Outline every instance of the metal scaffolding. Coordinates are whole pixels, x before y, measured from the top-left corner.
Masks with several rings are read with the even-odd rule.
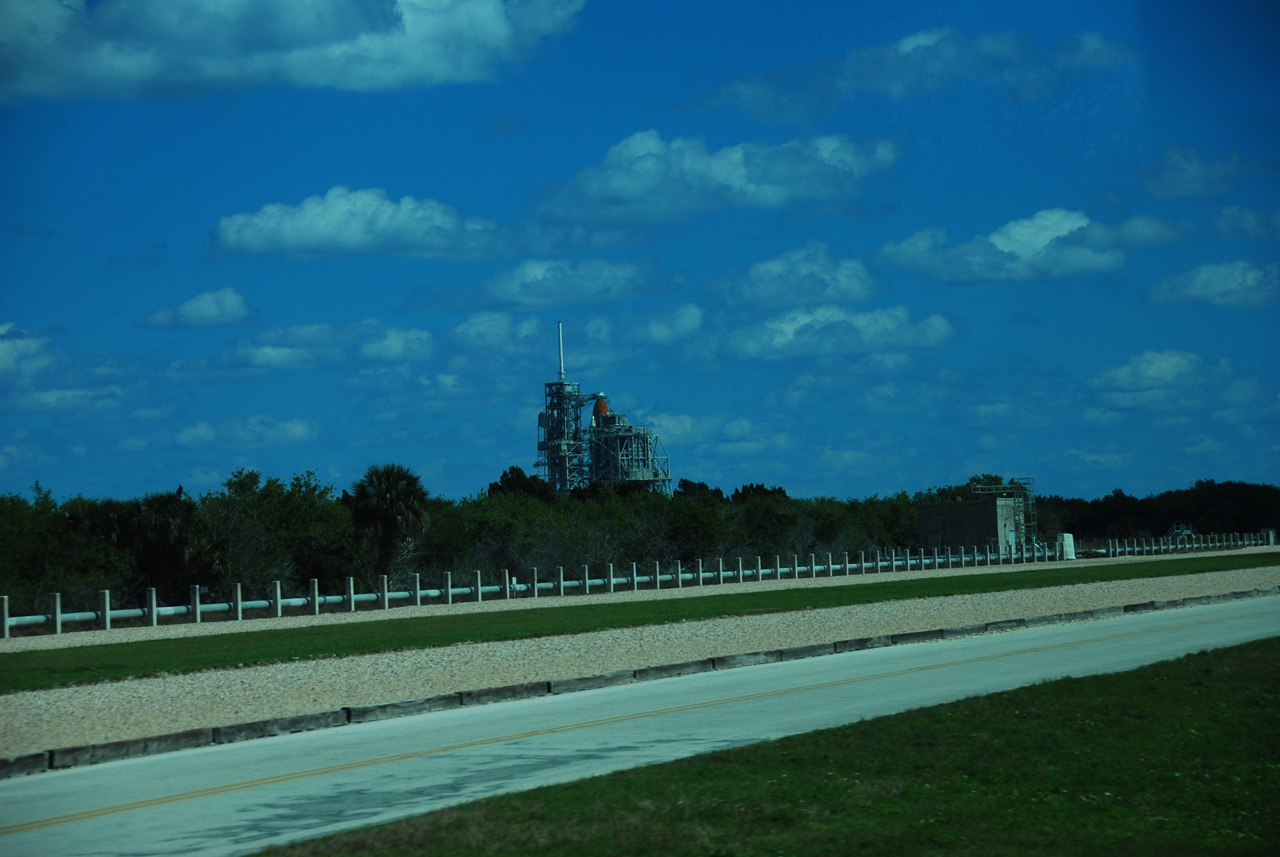
[[[575,488],[583,488],[594,482],[613,485],[642,484],[652,490],[668,491],[670,486],[669,459],[658,436],[648,427],[630,425],[626,415],[610,412],[604,393],[582,394],[579,383],[565,380],[562,330],[558,324],[560,362],[558,380],[544,384],[544,408],[538,417],[537,473],[559,493],[567,493]],[[582,409],[594,402],[590,426],[582,427]]]

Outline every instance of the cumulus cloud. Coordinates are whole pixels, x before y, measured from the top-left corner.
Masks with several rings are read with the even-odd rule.
[[[370,359],[394,362],[417,361],[425,360],[430,357],[434,350],[434,344],[431,333],[427,330],[392,328],[386,330],[381,338],[361,345],[359,351],[361,356]]]
[[[573,303],[577,304],[621,298],[635,293],[643,284],[645,278],[642,266],[628,262],[611,262],[603,260],[586,260],[576,265],[566,260],[530,259],[510,270],[502,272],[490,279],[484,288],[490,297],[500,302],[525,307],[542,307]]]
[[[124,390],[117,385],[97,388],[67,388],[21,391],[14,394],[12,401],[17,410],[28,411],[87,411],[113,409],[120,406]]]
[[[1149,298],[1155,302],[1185,304],[1206,304],[1237,307],[1255,307],[1280,303],[1280,264],[1258,264],[1243,260],[1231,262],[1201,265],[1189,271],[1164,280],[1149,291]]]
[[[237,324],[248,320],[251,314],[249,306],[242,295],[231,286],[223,289],[199,294],[176,307],[166,307],[149,314],[143,321],[143,325],[155,327],[220,326]]]
[[[716,103],[730,102],[751,117],[767,121],[792,121],[809,119],[832,111],[842,104],[868,97],[885,97],[897,100],[928,95],[964,81],[988,81],[1024,100],[1046,97],[1061,78],[1082,71],[1127,63],[1133,53],[1124,45],[1096,32],[1080,32],[1064,40],[1050,58],[1028,38],[1015,32],[985,33],[970,36],[948,26],[916,32],[888,45],[860,46],[843,57],[783,68],[766,75],[736,80],[723,86],[709,98]]]
[[[263,86],[271,84],[367,91],[397,89],[490,79],[499,65],[519,59],[539,41],[570,28],[583,0],[306,0],[23,0],[0,0],[0,100],[37,96],[133,97],[145,94]]]
[[[186,427],[179,431],[174,439],[178,445],[188,447],[214,446],[247,449],[288,445],[307,442],[315,438],[318,432],[316,424],[304,419],[282,420],[266,415],[254,415],[215,423],[204,421]]]
[[[55,358],[49,338],[36,335],[20,328],[15,323],[2,323],[0,327],[0,383],[22,383],[30,381],[33,377],[54,364]]]
[[[1231,371],[1228,363],[1209,364],[1198,354],[1177,350],[1147,351],[1133,357],[1124,365],[1106,369],[1090,381],[1090,385],[1103,391],[1104,401],[1113,408],[1167,408],[1186,407],[1198,403],[1201,398],[1200,388],[1210,383],[1221,383],[1229,378]]]
[[[407,196],[392,202],[382,188],[355,190],[336,185],[323,196],[315,195],[295,206],[282,203],[267,204],[257,212],[235,214],[221,218],[213,231],[213,244],[223,251],[235,253],[281,253],[303,256],[318,256],[342,253],[384,253],[451,258],[463,258],[485,255],[494,251],[498,231],[493,223],[477,218],[464,218],[455,208],[433,200]]]
[[[1150,217],[1136,217],[1122,223],[1110,225],[1093,222],[1082,212],[1058,208],[1041,210],[1029,218],[1009,222],[986,236],[976,236],[968,242],[946,246],[948,234],[938,227],[922,230],[902,241],[884,244],[877,255],[882,262],[904,268],[926,272],[944,281],[963,282],[994,280],[1017,281],[1046,280],[1114,270],[1125,264],[1125,251],[1180,240],[1189,228]]]
[[[770,307],[861,302],[878,292],[878,285],[861,261],[853,259],[831,260],[824,243],[816,242],[754,265],[743,276],[724,285],[724,297],[730,304]]]
[[[907,307],[901,306],[866,312],[852,312],[834,304],[811,308],[795,309],[733,332],[727,339],[725,346],[730,353],[742,357],[768,359],[801,356],[826,356],[871,351],[888,351],[942,346],[953,338],[954,332],[949,320],[938,314],[913,322]]]
[[[451,335],[454,340],[465,347],[481,352],[511,353],[522,350],[538,333],[539,323],[537,318],[518,319],[509,312],[482,311],[473,314],[452,329]]]
[[[1186,197],[1205,197],[1227,193],[1236,189],[1239,179],[1267,171],[1270,167],[1256,159],[1244,160],[1238,152],[1227,152],[1216,161],[1206,161],[1198,150],[1185,146],[1174,146],[1164,150],[1160,164],[1148,171],[1143,184],[1144,191],[1153,196],[1169,198]]]
[[[1236,206],[1231,206],[1221,210],[1216,217],[1214,225],[1217,231],[1224,237],[1234,239],[1247,239],[1280,242],[1280,209],[1273,210],[1269,214],[1251,209],[1247,209]]]
[[[850,141],[843,134],[794,140],[781,144],[741,143],[710,152],[702,138],[676,138],[665,142],[655,129],[636,133],[611,148],[602,162],[579,172],[568,185],[554,192],[536,207],[536,217],[557,221],[650,224],[680,220],[701,212],[734,207],[780,208],[803,201],[841,199],[857,193],[863,178],[892,166],[902,156],[898,147],[889,140]]]
[[[687,338],[695,333],[701,328],[704,314],[702,309],[691,303],[685,303],[667,308],[654,314],[640,322],[633,332],[634,338],[644,342],[666,344]]]

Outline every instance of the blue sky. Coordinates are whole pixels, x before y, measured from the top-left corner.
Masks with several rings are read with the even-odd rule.
[[[860,497],[959,482],[976,472],[1035,477],[1040,492],[1093,498],[1118,487],[1140,496],[1208,479],[1280,483],[1280,10],[1265,2],[862,3],[324,0],[0,0],[0,491],[127,497],[174,487],[210,491],[241,466],[283,477],[309,470],[343,488],[374,463],[404,463],[442,497],[474,496],[511,464],[532,472],[543,385],[557,374],[556,321],[564,321],[566,374],[661,435],[676,479],[782,485],[794,496]]]

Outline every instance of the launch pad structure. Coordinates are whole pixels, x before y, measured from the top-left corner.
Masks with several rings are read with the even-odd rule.
[[[562,325],[558,324],[559,372],[556,381],[545,383],[545,408],[538,414],[538,435],[536,468],[538,476],[548,482],[557,493],[566,493],[594,482],[611,485],[642,485],[650,490],[670,491],[670,463],[661,441],[650,427],[631,425],[626,415],[612,412],[604,392],[582,393],[579,383],[565,379]],[[582,426],[582,411],[589,405],[593,406],[589,426]]]

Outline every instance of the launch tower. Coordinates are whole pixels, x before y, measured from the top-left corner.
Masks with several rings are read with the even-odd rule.
[[[594,482],[614,485],[641,484],[652,490],[668,491],[670,486],[670,464],[661,441],[650,427],[630,425],[626,415],[611,412],[603,392],[583,394],[577,381],[565,381],[562,328],[558,323],[559,369],[557,381],[545,383],[545,406],[538,416],[537,474],[561,494]],[[593,403],[590,424],[584,428],[582,424],[582,409]]]

